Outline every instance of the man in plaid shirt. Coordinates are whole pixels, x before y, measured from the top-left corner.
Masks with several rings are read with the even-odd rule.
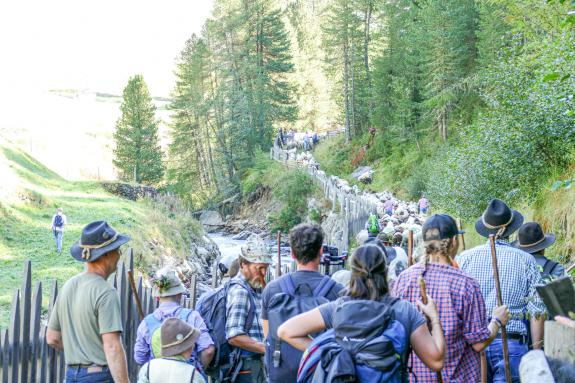
[[[491,234],[495,235],[497,260],[503,301],[509,308],[511,315],[507,328],[511,373],[513,382],[519,382],[519,364],[523,355],[528,352],[528,335],[530,331],[534,349],[541,348],[543,341],[544,314],[546,309],[535,289],[536,285],[543,283],[536,262],[530,254],[510,246],[509,237],[523,224],[523,216],[517,211],[511,209],[502,201],[494,199],[489,204],[482,217],[477,220],[475,227],[477,232],[486,238]],[[486,243],[460,254],[457,261],[461,269],[471,275],[478,281],[488,312],[496,306],[497,298],[491,259],[490,244]],[[501,340],[499,336],[487,349],[488,378],[489,382],[505,382],[505,372]],[[523,320],[527,313],[530,318],[529,328]]]
[[[394,288],[394,295],[407,300],[414,304],[421,299],[421,289],[418,282],[419,278],[424,278],[427,293],[436,303],[446,342],[446,350],[443,369],[441,373],[445,382],[457,383],[478,382],[480,369],[479,353],[494,340],[500,328],[500,323],[505,324],[509,317],[507,306],[496,307],[493,311],[492,322],[488,322],[483,298],[478,283],[469,275],[453,266],[453,258],[457,252],[459,231],[454,218],[443,214],[436,214],[426,220],[422,230],[425,251],[424,261],[411,267],[399,275]],[[416,355],[411,353],[413,372],[418,383],[437,382],[437,373],[428,368]]]
[[[264,241],[258,235],[252,235],[241,249],[241,254],[239,258],[240,272],[234,279],[239,282],[231,285],[228,292],[226,311],[226,336],[230,345],[242,349],[241,357],[242,365],[235,383],[264,383],[265,379],[262,357],[265,352],[264,337],[261,316],[261,292],[266,283],[265,278],[269,264],[272,262],[268,249]],[[253,318],[250,323],[246,323],[249,317]]]

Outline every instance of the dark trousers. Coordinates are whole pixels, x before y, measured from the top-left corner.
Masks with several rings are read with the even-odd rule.
[[[266,379],[265,377],[263,363],[261,360],[253,359],[244,359],[240,373],[235,380],[235,383],[265,383]]]
[[[488,382],[493,383],[505,383],[505,365],[503,355],[502,342],[500,338],[496,338],[486,350],[488,370]],[[528,345],[517,340],[508,339],[508,344],[510,364],[511,374],[513,383],[519,383],[519,366],[521,359],[528,351]]]
[[[89,368],[75,367],[67,367],[66,374],[65,383],[113,383],[113,379],[111,374],[108,368],[104,366],[103,371],[95,372],[88,372]]]

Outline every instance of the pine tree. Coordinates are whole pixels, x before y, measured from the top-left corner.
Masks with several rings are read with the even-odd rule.
[[[114,151],[115,156],[113,163],[119,171],[119,175],[121,179],[138,183],[156,184],[161,181],[164,171],[162,160],[162,153],[158,137],[158,122],[155,118],[155,108],[145,82],[142,75],[136,75],[129,79],[128,83],[123,92],[123,101],[121,107],[122,116],[117,121],[114,136],[116,147]]]

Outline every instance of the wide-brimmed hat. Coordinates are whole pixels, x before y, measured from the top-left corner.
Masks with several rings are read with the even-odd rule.
[[[555,243],[556,239],[555,234],[545,234],[540,225],[536,222],[527,222],[518,230],[518,239],[512,243],[512,246],[529,253],[536,253],[550,246]]]
[[[122,245],[128,242],[131,238],[126,235],[118,234],[106,221],[95,221],[85,226],[82,231],[81,238],[70,248],[70,252],[73,258],[81,262],[93,262],[105,254],[118,248]]]
[[[475,227],[477,232],[484,237],[488,237],[492,234],[499,238],[504,238],[508,237],[523,225],[524,218],[522,214],[515,210],[510,209],[505,202],[498,199],[492,199],[489,203],[482,216],[476,222]]]
[[[196,328],[191,326],[179,318],[172,317],[165,320],[161,326],[160,332],[161,344],[161,353],[162,357],[170,357],[178,355],[194,347],[196,342],[200,335],[200,331]]]
[[[270,255],[270,251],[264,240],[257,234],[253,234],[248,238],[246,242],[241,248],[241,256],[249,262],[256,263],[262,263],[269,264],[274,263]]]
[[[187,291],[185,287],[178,276],[174,270],[170,270],[166,271],[160,272],[153,277],[152,282],[153,287],[152,292],[153,297],[166,297],[173,296],[184,293]]]

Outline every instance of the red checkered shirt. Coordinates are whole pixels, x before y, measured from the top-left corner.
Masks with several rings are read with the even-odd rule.
[[[489,338],[490,332],[488,326],[485,304],[477,281],[464,272],[451,266],[435,264],[428,264],[425,272],[422,264],[416,264],[409,268],[399,275],[394,287],[394,295],[407,300],[414,304],[421,298],[421,291],[417,280],[423,273],[428,296],[432,297],[437,306],[445,337],[446,350],[444,367],[442,373],[444,382],[459,383],[478,382],[480,372],[480,363],[479,354],[472,349],[472,344],[484,341]],[[410,359],[410,364],[417,379],[417,383],[430,382],[437,382],[436,373],[423,364],[423,362],[412,352]],[[412,377],[411,381],[416,382]]]

